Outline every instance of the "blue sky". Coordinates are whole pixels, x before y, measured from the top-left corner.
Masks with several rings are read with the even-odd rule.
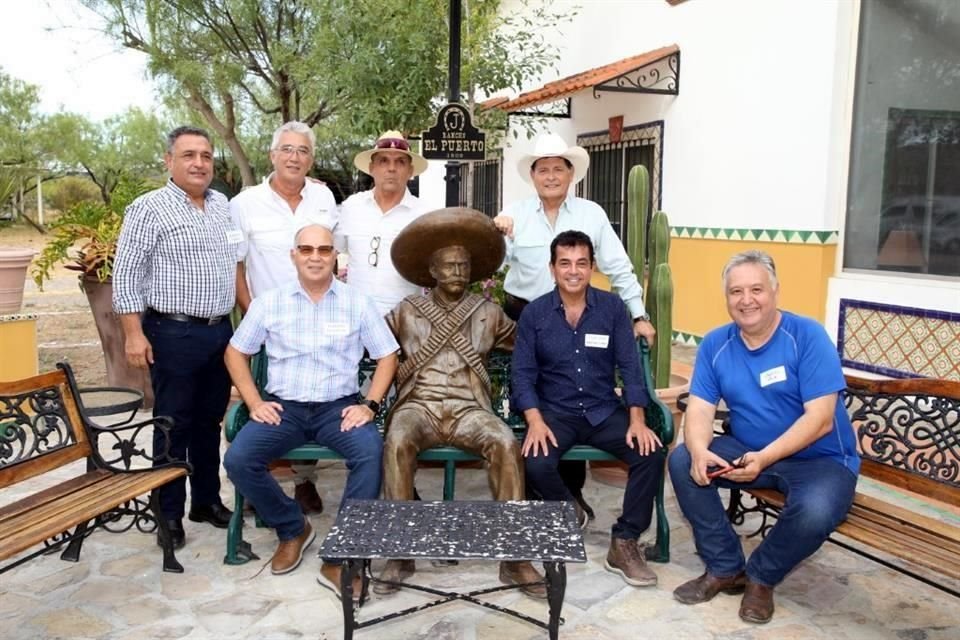
[[[0,65],[6,73],[40,87],[41,110],[50,113],[63,109],[84,114],[94,119],[100,119],[121,112],[132,104],[149,110],[154,102],[152,86],[145,73],[145,57],[138,53],[122,49],[98,31],[99,19],[75,0],[0,0]]]

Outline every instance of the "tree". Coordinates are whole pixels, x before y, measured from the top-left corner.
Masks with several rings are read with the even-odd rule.
[[[336,138],[355,145],[383,130],[397,128],[409,134],[428,127],[433,112],[447,91],[447,0],[148,0],[82,0],[104,19],[106,32],[122,45],[148,55],[150,72],[161,82],[164,92],[194,109],[230,150],[246,185],[254,184],[254,173],[244,136],[253,136],[252,128],[296,119],[316,128],[325,139]],[[569,14],[554,13],[542,1],[529,19],[520,20],[500,15],[500,0],[470,0],[464,13],[468,36],[463,39],[463,90],[469,98],[478,90],[488,94],[508,88],[519,90],[525,79],[539,74],[555,60],[556,52],[547,47],[541,31],[567,19]]]
[[[6,74],[0,67],[0,165],[9,166],[19,166],[31,163],[33,159],[33,149],[34,131],[39,118],[37,110],[39,103],[38,87]]]

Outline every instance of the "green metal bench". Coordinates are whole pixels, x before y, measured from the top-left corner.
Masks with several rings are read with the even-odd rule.
[[[492,385],[492,408],[514,431],[521,443],[527,429],[521,415],[509,412],[510,380],[510,353],[495,352],[490,355],[488,370]],[[461,462],[477,461],[480,457],[454,447],[444,446],[423,450],[417,458],[422,461],[442,462],[444,471],[443,500],[453,500],[455,493],[456,463]],[[230,565],[243,564],[259,557],[253,553],[249,543],[243,540],[243,496],[236,491],[234,513],[228,528],[225,563]],[[669,562],[669,526],[664,505],[665,468],[659,484],[655,505],[657,527],[655,545],[646,548],[647,559],[658,562]],[[659,437],[665,449],[674,441],[674,427],[671,413],[654,394],[646,410],[646,423]],[[288,451],[284,458],[292,460],[335,460],[343,458],[332,449],[315,444],[307,444]],[[245,405],[241,402],[232,407],[227,414],[224,425],[227,441],[231,442],[250,417]],[[563,460],[596,461],[615,461],[613,455],[590,446],[576,445],[564,455]],[[251,368],[258,389],[264,389],[267,378],[267,364],[263,352],[252,359]],[[648,390],[653,388],[649,363],[649,352],[644,342],[640,341],[638,345],[643,372]],[[373,374],[375,363],[366,359],[360,364],[359,379],[361,387]],[[385,417],[390,404],[385,400],[375,420],[382,434]]]

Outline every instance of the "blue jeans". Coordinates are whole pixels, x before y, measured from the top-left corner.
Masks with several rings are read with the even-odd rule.
[[[692,526],[696,548],[710,574],[716,577],[730,577],[744,570],[752,582],[772,587],[777,586],[793,568],[816,551],[845,517],[853,501],[857,480],[856,475],[837,461],[827,458],[808,459],[786,458],[776,462],[765,469],[750,483],[737,483],[718,477],[706,486],[697,485],[690,474],[691,457],[685,445],[679,445],[671,455],[668,464],[676,496],[682,511]],[[750,488],[773,489],[783,493],[786,498],[785,506],[775,524],[745,564],[741,542],[727,516],[717,488]],[[732,436],[718,436],[713,439],[708,449],[730,462],[751,450]]]
[[[151,380],[155,398],[153,416],[169,416],[173,419],[169,454],[172,459],[189,461],[194,467],[190,480],[192,505],[200,507],[220,504],[220,460],[221,424],[229,401],[230,379],[223,361],[224,352],[232,334],[231,324],[225,320],[213,326],[177,321],[147,313],[142,321],[143,331],[152,346],[154,362],[150,367]],[[185,513],[186,479],[180,478],[165,485],[160,491],[161,510],[165,519],[180,519]],[[154,433],[154,455],[160,454],[164,440],[159,430]]]
[[[241,494],[255,506],[258,514],[268,526],[275,529],[281,542],[292,539],[304,532],[304,516],[297,502],[286,495],[267,469],[267,464],[294,448],[311,441],[329,447],[345,458],[348,474],[342,502],[348,499],[375,499],[379,497],[382,475],[382,439],[374,423],[368,423],[345,432],[340,431],[341,411],[356,402],[354,395],[332,401],[308,403],[278,400],[283,406],[280,425],[271,425],[251,420],[239,432],[224,456],[224,466],[230,479]]]
[[[628,478],[623,497],[622,513],[612,528],[612,536],[617,538],[636,539],[649,527],[652,517],[653,504],[663,470],[664,452],[659,448],[644,457],[626,444],[625,437],[629,422],[629,416],[625,407],[619,407],[613,414],[600,424],[593,426],[584,417],[559,415],[543,412],[543,418],[556,437],[558,448],[548,443],[548,453],[524,458],[528,486],[547,500],[575,500],[558,472],[559,459],[575,444],[586,444],[610,453],[629,466]]]

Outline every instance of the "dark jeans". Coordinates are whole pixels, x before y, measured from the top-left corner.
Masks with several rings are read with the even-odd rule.
[[[744,570],[751,581],[771,587],[779,584],[794,567],[817,550],[847,514],[854,496],[857,476],[838,462],[829,458],[802,459],[786,458],[776,462],[762,471],[752,483],[737,483],[719,477],[706,486],[697,485],[690,474],[691,457],[685,445],[680,445],[673,451],[669,461],[670,475],[681,510],[692,526],[697,550],[710,574],[719,577],[729,577]],[[774,526],[745,563],[741,542],[728,518],[718,488],[751,488],[774,489],[786,495],[786,504]],[[709,449],[730,462],[751,450],[732,436],[714,437]]]
[[[663,471],[664,453],[660,448],[645,456],[641,455],[627,445],[625,437],[629,424],[629,415],[625,407],[620,407],[613,414],[600,424],[593,426],[584,417],[555,415],[543,411],[543,418],[552,431],[558,443],[558,448],[548,444],[548,455],[529,456],[524,459],[528,485],[547,500],[573,500],[573,496],[558,472],[558,464],[562,455],[576,444],[586,444],[610,453],[629,466],[627,485],[624,492],[622,513],[612,528],[612,537],[636,540],[651,524],[653,504]]]
[[[229,399],[230,380],[223,361],[224,352],[233,331],[228,320],[211,326],[178,321],[147,314],[143,321],[144,334],[152,346],[154,362],[149,368],[155,397],[153,416],[169,416],[174,420],[170,435],[170,458],[178,460],[186,460],[194,466],[190,478],[192,506],[209,506],[220,503],[220,459],[221,425]],[[164,486],[160,491],[161,510],[165,519],[181,519],[185,513],[186,479],[180,478]],[[158,453],[162,443],[159,432],[154,435],[154,453]]]
[[[293,539],[303,532],[304,516],[297,502],[286,495],[268,471],[267,465],[292,449],[311,441],[329,447],[345,458],[348,474],[341,505],[348,499],[375,499],[379,497],[382,475],[383,441],[374,423],[370,422],[345,432],[340,430],[341,414],[344,408],[357,402],[353,395],[328,402],[297,402],[278,400],[283,406],[280,425],[272,425],[250,420],[240,431],[227,450],[224,465],[229,477],[239,492],[255,506],[258,514],[269,527],[274,528],[280,541]]]

